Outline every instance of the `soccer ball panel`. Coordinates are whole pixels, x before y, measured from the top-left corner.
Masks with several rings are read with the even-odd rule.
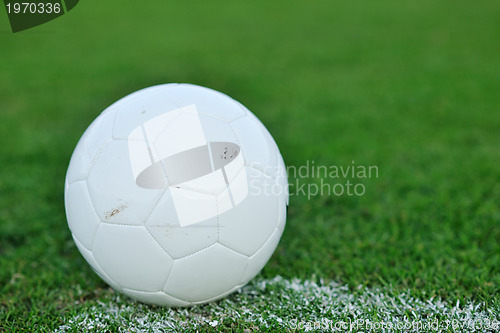
[[[207,194],[178,187],[174,187],[169,189],[171,191],[173,202],[175,206],[180,225],[184,227],[206,220],[208,218],[217,216],[218,212],[217,207],[217,200],[215,196],[210,194]]]
[[[137,92],[114,103],[110,108],[116,110],[116,117],[112,133],[114,139],[121,139],[126,140],[134,129],[139,125],[142,124],[155,117],[165,114],[178,108],[178,106],[169,99],[167,93],[169,84],[165,86],[156,86],[144,89]]]
[[[228,124],[227,122],[216,117],[216,116],[204,114],[200,114],[199,117],[203,128],[203,132],[208,142],[229,142],[238,143],[237,138],[232,128]]]
[[[248,117],[244,117],[231,122],[230,126],[234,129],[238,140],[241,144],[241,148],[247,162],[247,165],[256,165],[262,168],[266,168],[271,172],[276,169],[277,161],[275,150],[271,149],[268,141],[263,131],[263,125],[259,122],[253,121],[253,119]]]
[[[169,98],[180,107],[186,105],[195,104],[200,114],[204,114],[215,115],[226,121],[230,121],[239,117],[245,115],[245,111],[231,98],[226,95],[211,89],[189,84],[177,84],[169,87],[168,94]]]
[[[96,260],[100,267],[116,282],[122,287],[132,289],[146,291],[158,291],[162,289],[171,268],[173,260],[154,240],[144,227],[114,225],[103,223],[98,227],[93,246],[93,253]]]
[[[159,202],[152,211],[149,216],[145,224],[147,226],[180,226],[175,206],[172,199],[171,191],[167,189],[162,195]]]
[[[139,301],[144,302],[149,304],[160,305],[168,305],[177,307],[181,307],[190,305],[191,303],[180,300],[168,295],[161,291],[155,292],[148,292],[140,291],[124,288],[123,293]]]
[[[182,190],[186,190],[210,195],[211,196],[216,196],[223,192],[227,187],[222,170],[220,169],[203,176],[176,185],[175,188],[178,188]]]
[[[114,289],[120,291],[121,287],[106,274],[96,261],[94,257],[92,252],[84,247],[82,243],[80,243],[76,237],[72,235],[75,243],[79,251],[84,258],[98,276],[110,286]]]
[[[224,297],[236,291],[242,287],[244,285],[237,285],[232,288],[216,296],[209,299],[203,301],[191,302],[190,305],[193,305],[202,304],[215,301]]]
[[[154,156],[157,160],[168,156],[172,156],[195,147],[203,146],[207,143],[195,105],[190,105],[177,109],[154,118],[144,124],[144,130],[149,141],[153,144],[158,155]],[[153,126],[146,126],[150,124],[152,125],[159,126],[157,134],[149,128]],[[167,119],[166,123],[162,124],[162,118],[173,113],[175,114],[171,117],[167,117],[172,119]]]
[[[66,177],[67,180],[70,184],[77,181],[86,179],[93,163],[102,149],[111,139],[111,134],[114,121],[114,112],[110,112],[106,113],[103,113],[98,117],[94,121],[85,132],[79,141],[71,158]]]
[[[67,218],[69,227],[73,235],[77,235],[76,237],[85,248],[89,250],[92,248],[92,243],[95,233],[100,221],[93,208],[87,188],[86,181],[79,181],[67,186],[66,201],[65,200]]]
[[[224,245],[238,252],[248,256],[253,255],[265,242],[269,237],[277,225],[278,220],[279,196],[272,193],[271,188],[275,183],[274,179],[253,168],[246,167],[249,181],[249,191],[247,197],[235,208],[224,213],[219,216],[219,242]]]
[[[214,244],[217,240],[217,221],[215,217],[207,221],[184,227],[173,225],[156,225],[146,226],[154,238],[165,250],[171,257],[175,259],[187,256]]]
[[[247,267],[246,271],[241,281],[243,285],[245,284],[258,274],[269,260],[276,248],[282,235],[282,231],[278,229],[275,229],[271,236],[266,242],[254,255],[249,258],[249,263]]]
[[[282,193],[282,195],[284,198],[286,206],[288,206],[289,202],[289,188],[288,177],[286,168],[285,164],[281,155],[278,150],[277,156],[278,154],[278,167],[276,177],[277,184]]]
[[[146,227],[154,238],[171,257],[175,259],[190,255],[215,243],[218,238],[217,217],[210,218],[202,222],[187,226],[182,227],[180,224],[176,214],[176,209],[173,203],[171,193],[167,190],[157,206],[152,213],[146,223]]]
[[[284,230],[286,222],[287,212],[287,205],[288,195],[284,196],[283,194],[279,200],[279,213],[277,225],[277,229],[282,233]]]
[[[164,288],[164,292],[177,298],[191,302],[202,302],[225,293],[230,289],[239,284],[247,266],[248,258],[231,250],[224,247],[219,244],[216,244],[210,247],[185,258],[175,260],[173,266],[170,276]]]
[[[230,170],[234,173],[227,171],[227,177],[229,180],[229,191],[227,191],[231,193],[232,198],[236,205],[239,205],[248,195],[249,190],[248,185],[248,177],[246,167],[242,166],[244,167],[236,172],[236,169]]]
[[[128,142],[121,140],[115,140],[108,145],[103,151],[91,170],[88,179],[88,185],[90,196],[97,214],[101,220],[107,223],[111,223],[133,225],[143,225],[147,217],[159,200],[163,192],[163,189],[147,189],[137,186],[131,168],[128,150]]]

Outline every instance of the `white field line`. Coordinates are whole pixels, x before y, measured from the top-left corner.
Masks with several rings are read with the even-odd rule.
[[[237,323],[239,328],[248,326],[248,332],[260,328],[287,330],[358,332],[434,332],[438,331],[455,332],[494,332],[500,330],[500,313],[498,308],[489,308],[482,304],[450,304],[434,297],[424,300],[413,297],[410,291],[395,295],[388,289],[372,289],[359,287],[354,290],[340,284],[297,280],[288,280],[278,277],[270,280],[257,279],[234,294],[216,303],[188,308],[169,308],[153,307],[137,303],[117,295],[110,301],[82,309],[80,314],[65,320],[65,324],[59,327],[55,332],[78,331],[103,331],[118,327],[120,332],[164,332],[184,330],[203,329],[203,327],[230,328],[231,323]]]

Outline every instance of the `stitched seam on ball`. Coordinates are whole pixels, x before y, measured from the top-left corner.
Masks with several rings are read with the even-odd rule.
[[[114,141],[112,138],[104,145],[103,146],[96,155],[94,159],[93,159],[87,175],[87,180],[90,175],[90,174],[94,167],[97,161],[102,154],[102,152]]]
[[[240,137],[239,136],[237,132],[230,123],[231,122],[227,122],[228,126],[231,130],[235,136],[237,143],[240,148],[243,155],[243,158],[246,164],[244,147],[242,146]],[[223,246],[220,242],[219,231],[219,218],[218,221],[218,240],[219,244]],[[245,114],[244,116],[246,117],[247,115]],[[244,170],[245,168],[241,169]],[[248,177],[247,180],[248,182]]]
[[[220,221],[219,210],[218,197],[216,196],[214,196],[215,200],[217,215],[216,214],[217,228],[217,241],[215,242],[219,242],[220,240]],[[226,188],[227,190],[227,185]]]
[[[197,304],[201,304],[214,301],[226,295],[232,294],[234,292],[239,289],[244,285],[241,284],[237,284],[237,285],[221,293],[216,296],[212,297],[207,300],[191,302],[195,305]]]
[[[112,110],[113,114],[113,118],[111,130],[111,136],[108,140],[100,149],[92,161],[92,162],[87,175],[87,180],[95,164],[101,155],[104,150],[113,140],[113,132],[115,124],[116,118],[116,113],[117,113],[115,109]]]
[[[145,225],[134,225],[122,224],[114,223],[102,222],[103,224],[112,225],[123,227],[137,227],[145,229],[154,241],[167,255],[170,259],[175,260],[170,255],[159,243],[153,236],[149,230]]]
[[[92,251],[95,238],[99,227],[101,222],[102,222],[95,209],[90,193],[88,186],[88,181],[85,181],[85,191],[87,195],[93,212],[95,216],[99,222],[93,232],[92,238],[89,251]]]
[[[146,224],[149,219],[158,206],[159,203],[162,199],[167,191],[168,187],[163,190],[163,191],[159,198],[153,207],[144,221],[143,227],[144,225],[144,227],[153,239],[160,247],[170,258],[174,260],[174,259],[167,251],[158,241],[153,235],[149,229],[148,228]],[[167,279],[165,282],[165,284],[168,279],[169,274],[170,276],[171,268],[169,272],[167,275]],[[163,164],[162,167],[163,169]],[[164,172],[165,174],[165,169]]]
[[[144,227],[148,233],[155,242],[165,253],[168,257],[169,256],[173,261],[174,259],[163,247],[157,240],[150,231],[147,227],[148,226],[144,226]],[[172,268],[171,267],[168,275],[167,273],[167,279],[169,274],[170,276],[170,272]]]
[[[162,192],[154,206],[153,206],[144,220],[142,225],[145,226],[147,222],[151,216],[152,214],[156,209],[159,203],[165,194],[168,188],[167,186]]]
[[[240,139],[234,128],[231,126],[230,122],[226,122],[228,126],[234,135],[236,139],[237,143],[241,150],[243,154],[243,158],[244,156],[244,150],[241,144],[241,140]],[[220,224],[219,215],[217,215],[217,242],[220,242]],[[233,208],[234,210],[234,207]]]
[[[142,290],[130,288],[123,287],[124,292],[128,291],[144,293],[153,294],[160,293],[158,292],[165,293],[161,290],[154,291],[148,290]]]
[[[219,243],[219,245],[230,251],[242,256],[247,257],[245,258],[249,258],[251,257],[247,255],[239,252],[223,244]],[[265,245],[265,242],[264,243]]]
[[[96,154],[92,161],[90,166],[84,178],[82,179],[77,179],[67,183],[70,185],[79,181],[87,181],[91,171],[93,168],[98,159],[104,150],[113,140],[111,137],[103,146],[102,144],[102,146]]]
[[[237,117],[229,121],[231,122],[235,121],[244,117],[248,115],[248,112],[250,112],[243,104],[234,99],[230,97],[240,108],[243,112],[243,115]]]
[[[186,258],[197,254],[198,253],[208,249],[218,244],[221,245],[218,241],[215,242],[201,249],[187,255],[179,257],[180,258],[176,258],[173,260],[178,260]]]
[[[184,303],[190,304],[190,302],[177,298],[167,293],[162,290],[154,291],[150,291],[142,290],[131,288],[123,288],[124,291],[138,292],[143,293],[150,294],[154,294],[161,293],[177,301]]]
[[[127,227],[140,227],[144,228],[146,226],[142,225],[138,225],[128,224],[120,223],[106,222],[101,220],[101,223],[104,224],[109,225],[113,225]]]
[[[163,134],[171,125],[173,123],[184,113],[182,111],[174,117],[161,131],[156,137],[155,140]],[[149,143],[152,145],[154,145],[155,141]],[[148,138],[144,138],[147,139],[145,140],[149,142],[149,140]],[[174,111],[173,109],[172,111]]]
[[[229,120],[226,122],[229,124],[242,118],[246,117],[248,115],[245,113],[241,115],[236,117],[236,118]]]
[[[240,137],[238,135],[236,131],[230,123],[231,122],[227,122],[228,126],[235,136],[237,143],[240,148],[243,155],[243,158],[246,165],[245,157],[244,159],[245,154],[244,149],[241,143]],[[220,232],[219,215],[217,218],[217,224],[218,230],[217,228],[218,237],[217,241],[220,242]],[[242,170],[245,169],[244,167]],[[246,116],[245,114],[244,116]],[[247,180],[248,182],[248,179]]]
[[[271,178],[276,182],[277,178],[278,177],[274,177],[267,174],[261,170],[251,165],[247,165],[247,167],[251,168],[262,174]],[[275,231],[277,228],[278,230],[278,222],[275,227],[268,237],[266,239],[263,244],[266,244],[269,240]],[[280,203],[278,206],[278,220],[280,216]],[[251,256],[248,256],[244,254],[241,253],[240,254],[247,256],[249,258],[250,258],[254,255]],[[281,198],[277,197],[278,200],[281,200],[279,199]],[[237,253],[239,253],[238,251],[232,250],[235,251]],[[221,245],[228,248],[227,247],[222,244]],[[233,249],[227,248],[230,249],[231,250]]]
[[[271,239],[274,234],[279,231],[278,227],[276,226],[270,234],[266,240],[263,244],[255,253],[250,256],[249,255],[249,259],[251,259],[255,257],[259,252],[261,249],[265,247],[268,242],[270,242]]]
[[[95,240],[97,232],[97,231],[101,225],[101,223],[104,223],[98,215],[91,197],[89,188],[88,187],[88,181],[86,181],[86,186],[85,186],[88,193],[89,199],[92,209],[94,213],[97,217],[99,221],[99,223],[95,230],[94,235],[92,239],[91,246],[91,251],[93,251],[93,247]]]
[[[211,117],[211,118],[219,120],[225,122],[227,124],[228,124],[232,121],[230,121],[222,117],[205,112],[202,112],[198,111],[198,114],[204,116]]]
[[[84,245],[75,237],[80,244],[81,245],[89,252],[93,259],[95,264],[97,265],[99,269],[99,273],[103,275],[108,279],[114,283],[118,288],[121,291],[123,288],[115,281],[108,275],[98,262],[95,256],[94,255],[93,250],[90,250],[86,249]],[[91,264],[87,262],[89,266],[90,266],[94,269]],[[96,232],[99,227],[99,225],[97,229],[96,227]]]
[[[162,284],[162,286],[163,286],[161,291],[163,292],[163,290],[165,287],[171,274],[173,267],[173,263],[175,259],[174,259],[158,241],[153,235],[147,227],[148,226],[144,226],[147,231],[151,237],[165,253],[171,260],[172,258],[172,263],[169,268],[169,270]]]
[[[116,122],[117,114],[118,112],[116,108],[113,108],[114,112],[113,124],[111,134],[111,138],[114,139],[115,139],[114,135],[114,131]]]
[[[243,115],[233,119],[229,120],[222,117],[205,112],[203,112],[197,111],[199,115],[207,116],[216,119],[220,120],[228,124],[234,120],[238,119],[244,116],[246,116],[246,114]],[[175,105],[179,108],[183,107],[181,106],[175,101],[167,95],[166,98],[168,99]],[[218,93],[233,101],[235,101],[235,100],[228,96],[219,92]]]

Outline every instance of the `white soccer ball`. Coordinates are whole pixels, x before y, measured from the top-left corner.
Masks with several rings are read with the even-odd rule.
[[[97,274],[114,289],[142,302],[162,305],[185,306],[213,301],[231,293],[244,285],[260,271],[274,252],[284,229],[288,202],[287,181],[284,163],[276,143],[261,122],[240,103],[217,91],[189,84],[165,84],[144,89],[124,97],[106,109],[87,129],[75,149],[68,168],[65,186],[65,202],[68,224],[78,249]]]

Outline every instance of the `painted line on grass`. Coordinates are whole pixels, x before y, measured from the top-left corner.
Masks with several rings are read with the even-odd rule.
[[[389,289],[368,288],[360,287],[353,289],[333,282],[329,283],[295,279],[289,280],[278,277],[269,280],[257,279],[230,296],[218,302],[189,308],[171,308],[153,307],[134,302],[120,295],[113,296],[111,300],[82,309],[78,315],[68,319],[54,332],[105,330],[111,327],[121,327],[126,332],[164,332],[195,329],[200,330],[205,327],[223,328],[246,327],[250,330],[265,328],[312,331],[375,331],[434,332],[438,331],[471,332],[498,331],[500,327],[500,314],[498,308],[491,308],[482,303],[450,304],[434,296],[424,301],[412,296],[410,291],[396,295]]]

